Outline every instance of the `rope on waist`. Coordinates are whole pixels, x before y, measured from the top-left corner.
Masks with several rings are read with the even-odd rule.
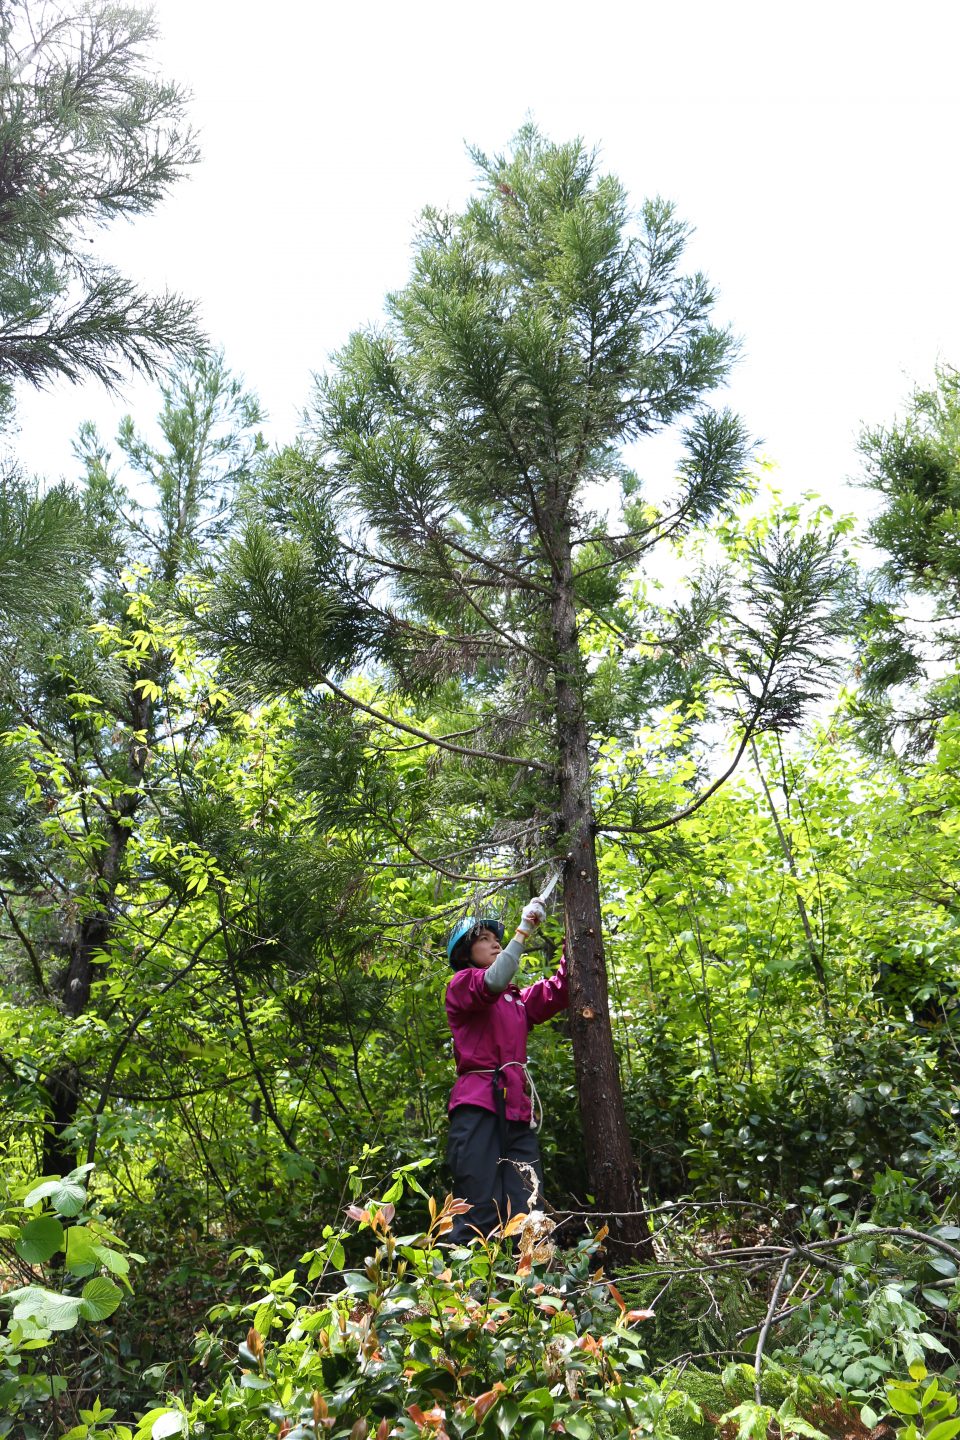
[[[487,1068],[474,1068],[458,1072],[463,1075],[476,1074],[495,1076],[498,1070],[504,1070],[510,1067],[520,1068],[523,1072],[529,1087],[531,1106],[530,1128],[539,1131],[543,1122],[543,1106],[527,1063],[518,1061],[508,1061],[497,1067]],[[539,1119],[536,1118],[539,1111]]]

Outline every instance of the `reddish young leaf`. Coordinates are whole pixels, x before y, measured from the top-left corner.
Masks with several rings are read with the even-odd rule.
[[[481,1424],[483,1420],[498,1398],[506,1390],[502,1382],[497,1382],[492,1389],[479,1395],[474,1402],[474,1413],[477,1425]]]

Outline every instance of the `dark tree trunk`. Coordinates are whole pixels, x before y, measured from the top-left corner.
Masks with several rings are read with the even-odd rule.
[[[110,820],[108,843],[95,879],[94,908],[82,921],[71,953],[65,979],[64,1011],[73,1020],[87,1009],[100,956],[110,941],[113,926],[115,898],[133,820],[140,805],[148,752],[146,744],[134,739],[130,746],[127,791],[118,802]],[[68,1174],[76,1164],[76,1145],[64,1138],[64,1132],[76,1121],[83,1089],[81,1072],[73,1061],[61,1062],[41,1082],[49,1098],[49,1119],[44,1132],[42,1174]],[[132,691],[131,720],[134,731],[147,731],[151,718],[153,705]]]
[[[577,1084],[588,1173],[598,1208],[608,1221],[613,1250],[640,1258],[650,1243],[645,1222],[635,1214],[640,1208],[637,1173],[626,1117],[610,1019],[592,799],[589,745],[582,698],[581,669],[571,551],[568,536],[557,527],[552,538],[556,586],[552,610],[553,638],[557,663],[556,677],[560,812],[571,855],[564,872],[565,927],[570,989],[570,1019]]]

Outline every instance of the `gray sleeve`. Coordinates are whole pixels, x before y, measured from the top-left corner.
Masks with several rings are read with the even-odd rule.
[[[516,973],[523,950],[523,940],[515,936],[484,972],[485,985],[493,992],[499,994],[505,991]]]

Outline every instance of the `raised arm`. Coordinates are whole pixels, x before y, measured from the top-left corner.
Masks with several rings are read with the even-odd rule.
[[[541,923],[545,915],[545,907],[540,899],[536,898],[527,905],[522,913],[520,923],[512,939],[483,973],[484,981],[489,990],[498,995],[505,991],[515,976],[527,938]]]
[[[521,996],[528,1021],[531,1026],[550,1019],[568,1007],[568,983],[565,952],[561,957],[560,963],[553,976],[535,982],[521,991]]]

